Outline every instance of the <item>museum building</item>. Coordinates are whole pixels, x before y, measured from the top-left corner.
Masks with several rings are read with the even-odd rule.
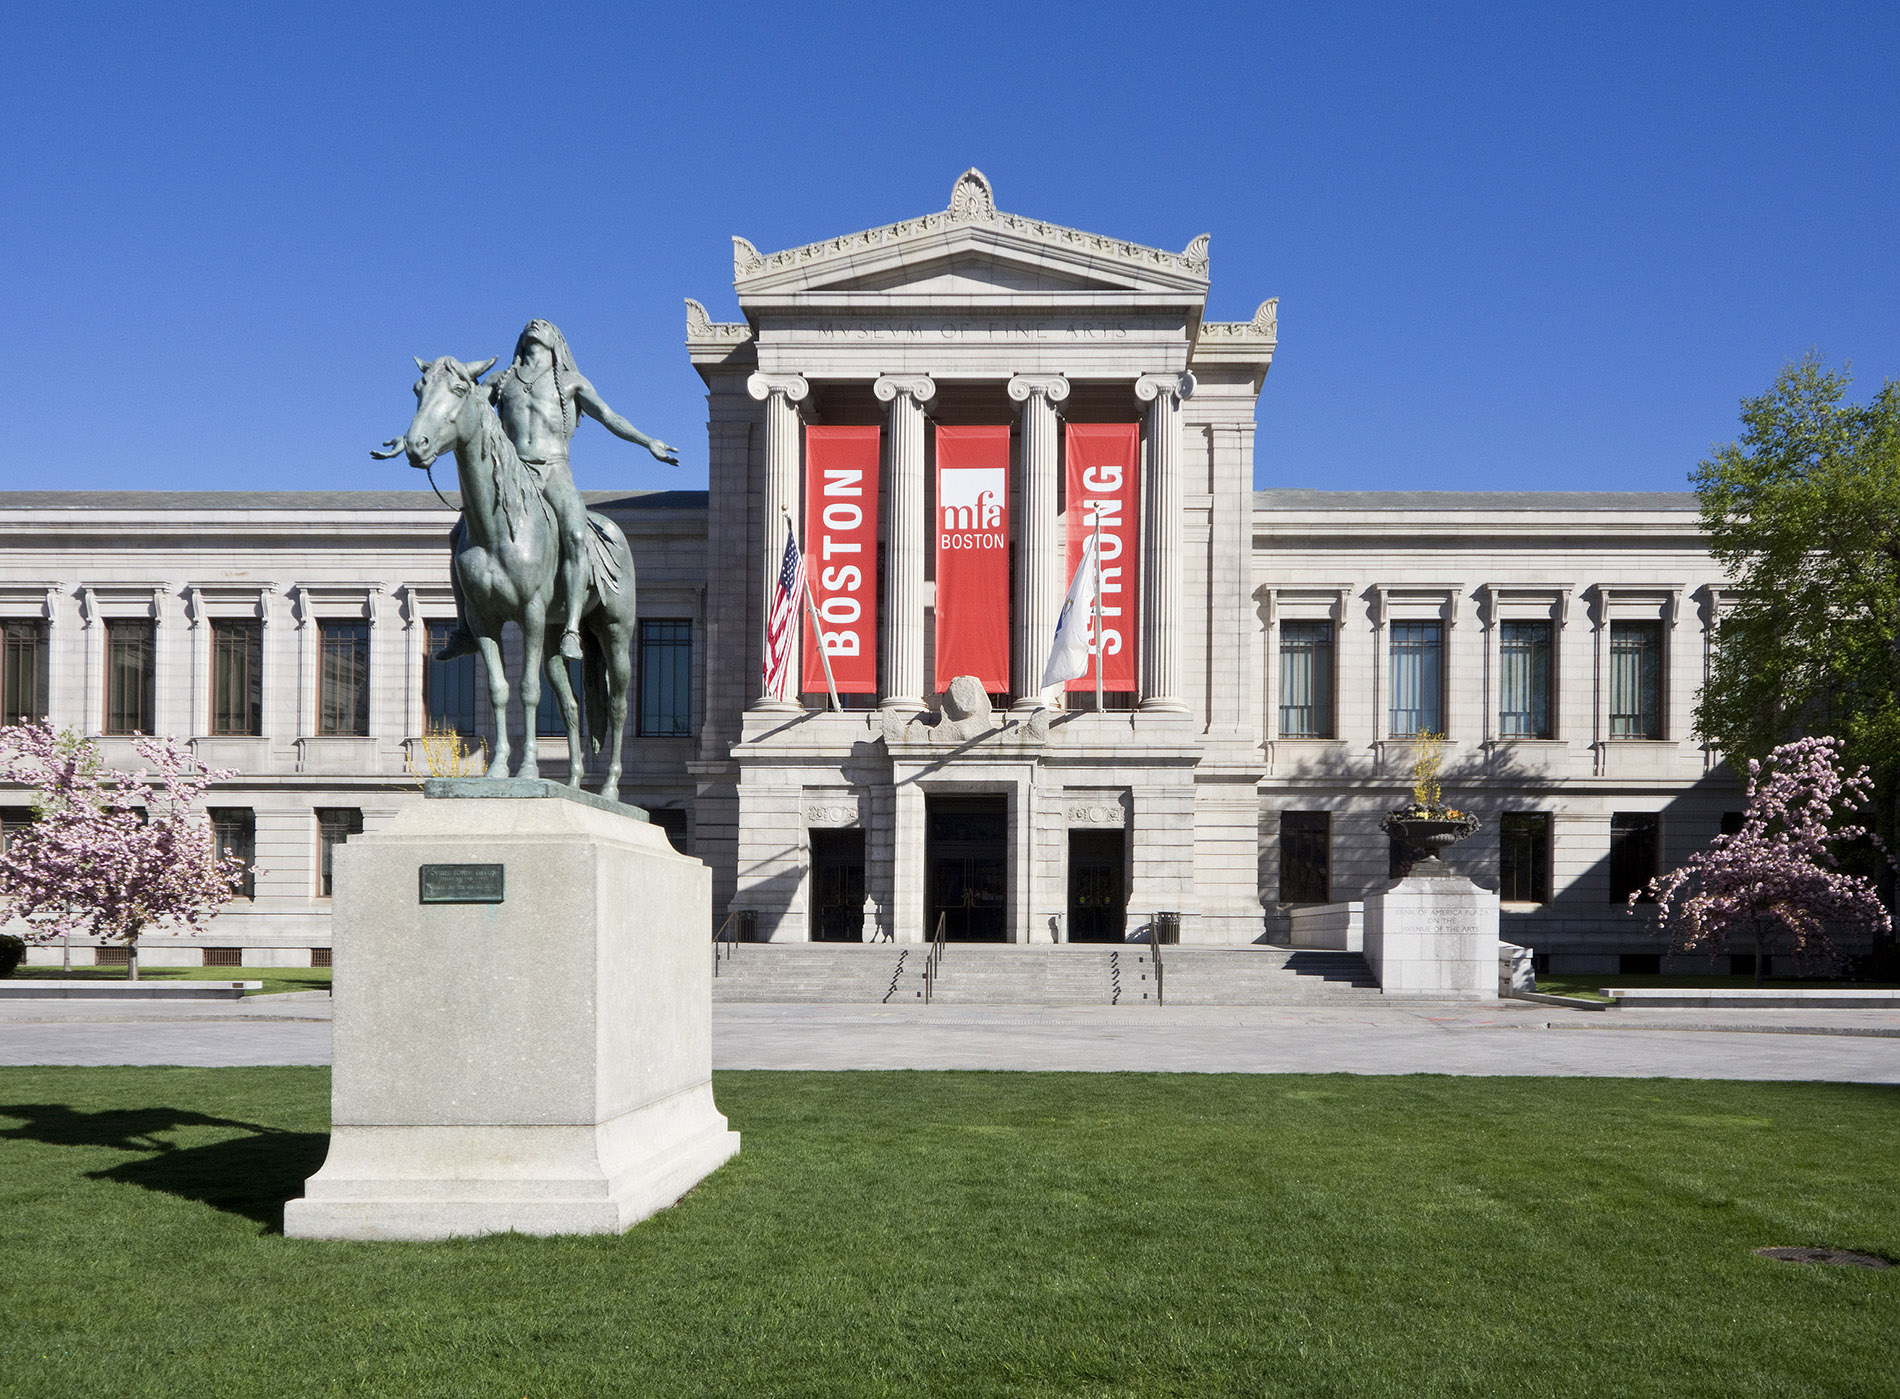
[[[1159,924],[1189,943],[1284,942],[1301,910],[1361,901],[1393,878],[1396,857],[1377,820],[1406,794],[1416,734],[1447,735],[1446,797],[1484,823],[1449,861],[1503,897],[1503,933],[1561,972],[1653,969],[1664,945],[1651,917],[1624,911],[1627,893],[1708,841],[1740,807],[1739,784],[1689,729],[1724,586],[1688,494],[1255,491],[1256,406],[1278,345],[1275,300],[1244,321],[1207,321],[1209,238],[1160,250],[999,211],[984,176],[967,171],[944,212],[773,253],[733,239],[739,321],[719,322],[688,300],[686,350],[708,389],[709,491],[588,495],[629,537],[641,622],[622,791],[713,869],[714,922],[774,941],[955,938],[1015,942],[1124,941]],[[214,793],[220,835],[256,863],[244,895],[201,936],[147,935],[148,961],[294,962],[327,956],[329,852],[416,799],[431,726],[477,735],[490,721],[474,662],[429,659],[453,618],[445,508],[427,493],[0,493],[0,719],[38,717],[98,735],[111,763],[132,767],[131,732],[186,734],[204,763],[241,773]],[[1086,674],[1043,685],[1069,582],[1087,554],[1101,579]],[[797,536],[811,604],[783,605],[788,533]],[[564,745],[542,747],[541,775],[567,777]],[[27,818],[23,794],[0,793],[8,828]],[[561,731],[551,700],[532,720],[541,734]],[[768,685],[764,657],[776,647],[788,678]]]

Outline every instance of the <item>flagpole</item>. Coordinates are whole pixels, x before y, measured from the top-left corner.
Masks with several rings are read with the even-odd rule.
[[[820,619],[809,586],[809,568],[801,569],[801,586],[808,616],[813,628],[813,640],[825,673],[833,712],[842,712],[842,707],[825,646]],[[795,529],[788,511],[781,507],[789,532]]]
[[[1100,714],[1103,710],[1103,700],[1105,656],[1102,643],[1101,612],[1102,585],[1100,543],[1100,506],[1094,512],[1093,531],[1094,562],[1096,571],[1093,598],[1095,654],[1095,670],[1096,712]]]

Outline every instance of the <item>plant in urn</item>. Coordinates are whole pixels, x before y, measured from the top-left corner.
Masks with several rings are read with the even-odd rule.
[[[1431,867],[1419,872],[1428,874],[1444,868],[1438,857],[1441,851],[1475,834],[1481,825],[1475,816],[1445,805],[1440,778],[1444,756],[1445,736],[1426,729],[1415,736],[1411,801],[1385,815],[1380,822],[1383,831],[1404,843],[1414,864]]]

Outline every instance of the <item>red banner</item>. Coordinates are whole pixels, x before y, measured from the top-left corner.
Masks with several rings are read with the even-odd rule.
[[[1006,426],[941,426],[936,429],[936,474],[935,689],[942,693],[958,675],[973,675],[993,694],[1010,690],[1010,561],[1007,512],[1010,429]]]
[[[1101,638],[1095,640],[1091,616],[1090,671],[1066,684],[1069,691],[1093,691],[1097,655],[1106,655],[1102,687],[1109,692],[1137,690],[1136,627],[1138,600],[1138,425],[1130,423],[1087,424],[1071,423],[1066,426],[1066,476],[1067,568],[1061,585],[1066,590],[1099,518],[1101,547]]]
[[[825,651],[839,693],[877,693],[877,518],[879,487],[880,429],[875,426],[815,426],[806,426],[805,547],[808,585],[821,622]],[[806,617],[802,686],[807,693],[827,692],[824,664]]]

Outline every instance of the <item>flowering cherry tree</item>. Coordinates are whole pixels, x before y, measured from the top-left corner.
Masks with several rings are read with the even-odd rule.
[[[1764,761],[1750,760],[1746,805],[1740,831],[1722,835],[1680,867],[1652,880],[1648,887],[1665,924],[1674,927],[1678,952],[1717,954],[1738,931],[1753,934],[1756,985],[1764,983],[1764,943],[1779,931],[1788,934],[1797,963],[1815,960],[1838,963],[1841,955],[1829,928],[1881,936],[1890,931],[1891,919],[1870,880],[1840,871],[1831,844],[1869,835],[1860,825],[1831,826],[1837,807],[1857,808],[1866,802],[1874,787],[1864,767],[1844,778],[1839,767],[1841,739],[1812,736],[1776,747]]]
[[[242,859],[217,852],[209,817],[192,809],[210,784],[236,775],[232,770],[202,770],[177,739],[133,736],[132,746],[149,768],[130,774],[106,768],[93,742],[42,723],[0,728],[0,777],[34,788],[35,821],[11,836],[0,859],[0,893],[9,916],[27,920],[28,940],[44,942],[72,931],[126,944],[129,975],[137,980],[137,938],[146,927],[166,920],[198,928],[231,898],[246,869]]]

